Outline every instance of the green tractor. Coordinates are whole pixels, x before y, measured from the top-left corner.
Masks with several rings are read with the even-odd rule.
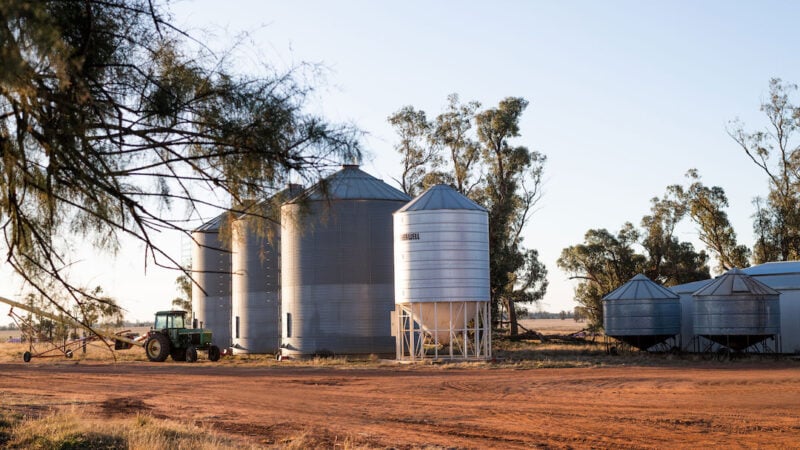
[[[212,331],[204,329],[190,329],[185,326],[187,312],[174,310],[156,312],[153,330],[149,331],[144,347],[149,360],[155,362],[164,362],[169,355],[175,361],[196,362],[198,355],[197,350],[208,350],[208,360],[217,361],[220,357],[220,348],[212,344]]]

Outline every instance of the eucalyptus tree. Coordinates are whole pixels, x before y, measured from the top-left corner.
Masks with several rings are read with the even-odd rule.
[[[452,166],[452,183],[455,189],[465,195],[469,195],[473,187],[480,183],[480,174],[476,174],[476,169],[480,162],[480,154],[478,145],[471,132],[476,112],[481,106],[479,102],[473,101],[461,105],[458,94],[453,93],[448,96],[448,104],[447,109],[435,118],[432,140],[448,153],[448,159]]]
[[[708,187],[703,184],[697,171],[693,169],[687,172],[686,176],[692,183],[686,187],[678,185],[669,186],[668,190],[676,196],[679,201],[686,205],[687,213],[694,223],[699,226],[699,238],[712,253],[716,255],[718,271],[723,272],[735,267],[741,268],[750,266],[749,260],[751,252],[747,246],[738,244],[736,233],[724,209],[729,206],[728,200],[723,188],[716,186]]]
[[[800,127],[800,108],[793,101],[791,97],[797,90],[797,85],[785,82],[775,77],[769,84],[769,98],[761,104],[761,109],[769,122],[764,129],[751,132],[745,131],[743,124],[737,120],[732,123],[728,133],[752,161],[767,177],[770,190],[765,199],[759,198],[754,201],[757,208],[753,227],[757,238],[753,251],[754,263],[800,259],[800,139],[798,139],[798,127]]]
[[[427,174],[436,173],[441,165],[442,159],[431,139],[432,125],[427,119],[425,111],[417,110],[412,106],[405,106],[387,118],[389,123],[393,126],[399,138],[399,142],[395,145],[395,150],[401,155],[402,173],[399,182],[403,192],[413,197],[426,188],[426,181],[430,181],[430,177],[425,178]]]
[[[517,334],[516,304],[533,302],[542,299],[548,286],[546,267],[538,260],[538,251],[523,246],[523,231],[531,218],[542,195],[542,177],[547,156],[512,142],[520,136],[520,119],[529,102],[523,98],[509,97],[500,101],[497,107],[481,109],[478,102],[460,103],[458,94],[450,94],[446,111],[437,116],[433,124],[429,124],[424,113],[409,106],[403,108],[389,118],[397,131],[400,142],[395,146],[405,161],[414,161],[413,168],[425,168],[428,175],[411,177],[424,186],[437,182],[450,183],[460,192],[486,208],[489,216],[490,286],[493,311],[496,318],[501,305],[508,310],[512,336]],[[429,154],[419,148],[425,141],[436,157],[421,157]],[[427,140],[422,138],[421,131],[427,131]]]
[[[602,328],[602,298],[637,274],[644,274],[654,281],[667,286],[671,286],[709,278],[708,256],[703,250],[697,251],[690,242],[680,241],[675,235],[675,228],[687,212],[687,207],[681,198],[669,193],[662,198],[652,198],[650,213],[641,219],[642,230],[627,222],[615,235],[604,229],[589,229],[582,243],[563,249],[557,264],[574,279],[579,280],[575,290],[575,300],[584,309],[593,328]]]
[[[496,108],[488,108],[478,113],[475,118],[478,140],[483,164],[485,181],[477,196],[488,210],[489,216],[490,282],[493,305],[504,304],[508,312],[512,336],[517,334],[516,301],[524,297],[519,294],[532,290],[526,287],[540,282],[539,292],[543,295],[546,290],[546,270],[541,271],[538,264],[531,265],[525,262],[528,257],[536,258],[537,254],[526,254],[522,242],[522,231],[541,196],[541,178],[546,157],[542,154],[511,142],[520,135],[520,119],[529,102],[521,97],[509,97],[500,101]],[[518,280],[530,280],[520,284]]]
[[[247,198],[263,197],[283,186],[291,175],[314,179],[329,166],[358,155],[354,131],[305,112],[306,97],[312,88],[298,82],[294,68],[282,73],[265,66],[263,76],[231,72],[231,64],[174,26],[164,7],[154,0],[0,0],[0,133],[0,213],[7,263],[42,295],[53,301],[52,291],[45,288],[52,279],[77,303],[103,302],[103,297],[74,284],[66,274],[75,246],[92,245],[100,251],[116,252],[123,237],[143,244],[146,263],[179,269],[178,261],[154,241],[154,236],[167,231],[186,232],[185,215],[172,213],[172,205],[187,205],[190,211],[205,206],[224,209]],[[202,195],[204,189],[216,191],[218,201]]]
[[[582,308],[592,327],[598,328],[602,327],[603,310],[602,305],[602,298],[637,274],[642,273],[647,265],[647,260],[645,256],[636,252],[634,247],[640,236],[640,232],[630,223],[626,223],[615,235],[605,229],[591,229],[586,232],[583,243],[564,248],[556,264],[573,279],[579,280],[575,290],[575,300]]]

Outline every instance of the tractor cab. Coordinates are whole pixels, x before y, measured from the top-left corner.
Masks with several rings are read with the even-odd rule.
[[[180,330],[186,329],[185,323],[186,311],[173,310],[169,311],[160,311],[156,313],[154,323],[153,330],[164,334],[168,336],[171,342],[177,342],[179,339]]]

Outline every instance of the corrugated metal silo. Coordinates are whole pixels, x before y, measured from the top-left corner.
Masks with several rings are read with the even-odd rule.
[[[222,237],[221,229],[229,213],[223,213],[199,227],[192,232],[192,275],[194,279],[192,286],[192,315],[198,322],[198,326],[212,330],[214,343],[222,348],[230,346],[231,336],[231,260],[230,246]]]
[[[644,275],[639,274],[603,298],[603,313],[605,334],[641,350],[646,350],[657,345],[665,343],[680,333],[681,329],[681,311],[680,296],[652,281]]]
[[[742,351],[780,334],[780,293],[761,282],[747,275],[738,269],[732,269],[692,294],[694,301],[694,334],[702,337],[735,351]]]
[[[411,200],[407,195],[362,171],[356,165],[346,165],[342,169],[306,191],[297,198],[283,205],[281,209],[282,306],[283,324],[282,355],[308,355],[320,353],[349,354],[382,354],[394,352],[394,344],[388,319],[394,306],[392,227],[392,213]]]
[[[232,312],[231,323],[233,352],[237,354],[244,353],[276,353],[279,349],[281,341],[280,292],[280,203],[300,193],[301,189],[300,185],[290,185],[290,187],[271,198],[257,203],[251,206],[232,223]]]
[[[442,357],[483,359],[491,357],[491,341],[488,219],[486,210],[447,185],[437,185],[429,189],[394,214],[395,278],[395,317],[396,353],[398,359],[438,358]]]

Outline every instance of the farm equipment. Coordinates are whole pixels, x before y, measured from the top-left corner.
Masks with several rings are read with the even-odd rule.
[[[155,362],[162,362],[169,356],[176,361],[196,362],[198,356],[197,350],[206,350],[208,354],[208,360],[217,361],[220,357],[220,348],[212,344],[212,331],[204,329],[185,328],[186,311],[172,311],[161,311],[156,313],[154,327],[148,334],[144,346],[146,354],[149,360]]]
[[[72,358],[76,350],[85,349],[87,344],[93,342],[113,343],[114,350],[130,349],[134,346],[143,347],[149,360],[162,363],[169,355],[176,361],[196,362],[197,358],[197,350],[206,350],[210,361],[217,361],[220,357],[220,349],[212,343],[212,331],[203,329],[189,329],[185,327],[186,311],[162,311],[156,313],[154,327],[143,338],[129,330],[114,332],[92,328],[68,316],[59,316],[35,307],[0,297],[0,301],[11,306],[9,315],[21,330],[28,330],[28,335],[42,335],[36,325],[28,318],[23,317],[15,312],[14,308],[30,312],[36,315],[89,333],[87,337],[56,343],[47,342],[47,350],[37,350],[38,343],[31,339],[29,349],[23,355],[23,361],[28,362],[33,358],[47,358],[62,355],[67,358]]]

